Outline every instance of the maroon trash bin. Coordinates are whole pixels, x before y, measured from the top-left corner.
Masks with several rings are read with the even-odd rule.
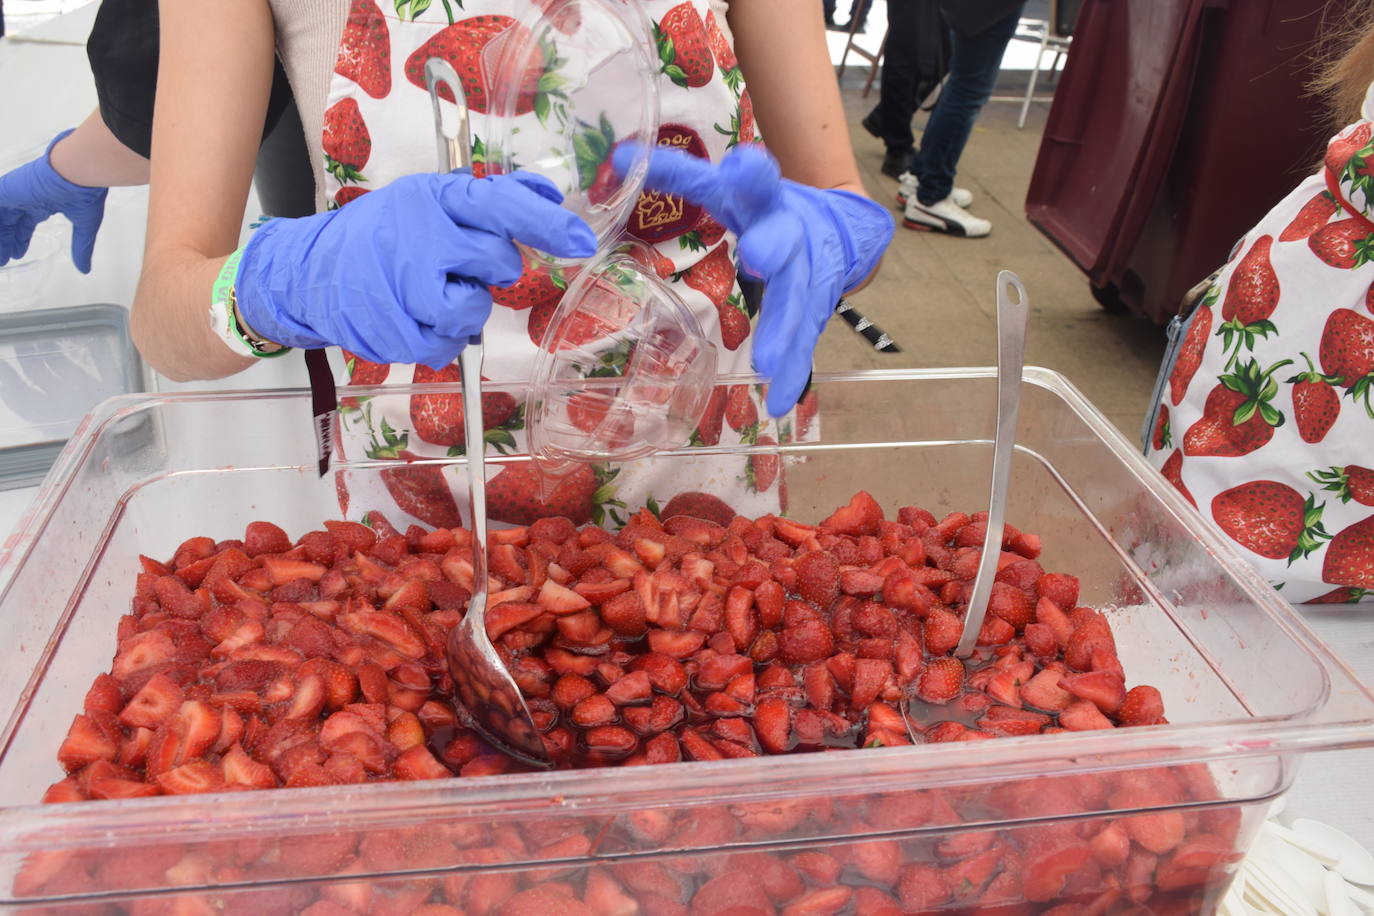
[[[1111,310],[1127,310],[1164,324],[1174,313],[1187,290],[1224,262],[1236,240],[1316,166],[1326,135],[1320,101],[1307,94],[1315,44],[1322,30],[1339,22],[1344,0],[1085,0],[1076,26],[1073,50],[1056,91],[1027,197],[1027,218],[1085,271],[1098,301]]]

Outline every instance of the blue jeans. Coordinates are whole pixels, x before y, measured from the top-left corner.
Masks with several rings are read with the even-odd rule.
[[[918,201],[928,206],[945,199],[951,193],[958,164],[971,133],[975,119],[991,95],[997,79],[1003,54],[1013,35],[1021,12],[1019,8],[1013,13],[976,36],[969,37],[951,29],[951,53],[948,79],[928,120],[919,146],[913,156],[911,170],[919,182]]]

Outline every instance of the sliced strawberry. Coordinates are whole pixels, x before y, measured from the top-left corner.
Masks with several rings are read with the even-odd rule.
[[[97,724],[95,719],[87,715],[77,715],[74,720],[57,754],[59,762],[70,774],[98,760],[113,761],[118,751],[117,738],[108,733]]]
[[[820,523],[820,530],[827,533],[857,536],[862,535],[876,535],[880,524],[883,520],[882,509],[873,497],[866,491],[860,490],[852,497],[847,505],[839,509]]]
[[[203,759],[194,759],[172,769],[158,774],[156,779],[163,792],[170,795],[207,793],[217,791],[223,788],[224,782],[221,772]]]
[[[1107,729],[1115,727],[1110,719],[1106,718],[1093,702],[1086,700],[1080,700],[1071,704],[1059,713],[1059,725],[1070,731]]]
[[[155,729],[172,718],[180,707],[184,695],[182,687],[161,673],[151,677],[120,712],[119,721],[128,726]]]
[[[1061,679],[1060,686],[1075,696],[1092,702],[1102,712],[1108,715],[1116,713],[1120,708],[1126,696],[1124,683],[1120,675],[1105,671],[1093,671],[1085,673],[1068,675]]]
[[[392,770],[396,777],[403,780],[415,780],[448,778],[454,775],[421,743],[411,747],[401,753],[394,762]]]
[[[555,614],[569,614],[584,610],[591,606],[589,601],[572,589],[564,587],[551,579],[546,580],[535,599],[539,606]]]

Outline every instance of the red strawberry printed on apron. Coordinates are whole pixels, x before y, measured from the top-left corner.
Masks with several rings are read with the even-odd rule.
[[[328,206],[336,207],[404,175],[434,170],[432,115],[423,75],[424,60],[437,55],[454,64],[473,114],[473,172],[482,176],[496,159],[486,118],[492,98],[481,59],[497,43],[524,39],[522,19],[551,0],[353,1],[339,44],[327,103],[322,144],[325,159],[317,174]],[[518,526],[547,513],[613,525],[643,504],[678,507],[709,503],[713,511],[754,515],[780,511],[779,459],[702,456],[656,470],[650,461],[615,468],[582,466],[547,495],[526,466],[488,467],[490,518]],[[453,470],[416,461],[463,454],[463,413],[459,394],[346,398],[341,404],[340,447],[346,454],[405,463],[376,475],[351,474],[338,485],[354,518],[376,511],[394,524],[453,525],[466,513],[461,477]],[[756,141],[752,110],[726,26],[724,0],[644,0],[639,4],[652,24],[662,124],[656,142],[716,161],[732,146]],[[648,265],[673,284],[717,347],[720,373],[749,373],[750,321],[734,274],[734,238],[700,208],[675,196],[645,190],[630,214],[625,234],[649,244]],[[544,332],[578,268],[527,264],[517,284],[492,291],[495,308],[485,330],[485,373],[497,382],[529,379]],[[701,445],[772,444],[799,435],[788,420],[782,429],[762,412],[761,393],[741,384],[730,391],[732,424],[724,425],[725,403],[715,404],[692,438]],[[520,76],[515,108],[521,132],[536,132],[565,114],[556,37]],[[578,112],[587,129],[578,143],[580,170],[596,176],[586,194],[594,200],[614,185],[609,153],[635,129],[617,121],[617,112]],[[483,397],[483,423],[488,450],[494,454],[524,451],[524,403],[507,392],[493,392]],[[346,368],[355,383],[457,382],[457,367],[377,366],[350,356]],[[554,24],[560,33],[575,34],[582,24],[576,14]]]
[[[1145,453],[1164,475],[1289,601],[1330,604],[1374,601],[1374,453],[1374,89],[1361,121],[1341,132],[1329,144],[1322,168],[1277,205],[1241,242],[1190,319],[1158,406]]]

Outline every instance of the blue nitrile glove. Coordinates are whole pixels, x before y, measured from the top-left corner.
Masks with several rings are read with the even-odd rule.
[[[815,188],[781,178],[776,160],[762,148],[750,145],[736,147],[717,165],[678,150],[654,148],[645,186],[680,196],[702,206],[738,237],[738,253],[742,269],[766,283],[752,354],[755,370],[771,380],[767,398],[768,413],[776,417],[788,412],[801,396],[812,369],[812,356],[819,337],[844,292],[858,285],[872,272],[892,238],[894,223],[886,208],[862,196],[841,190]],[[624,145],[616,151],[615,166],[623,172],[633,161],[636,150]]]
[[[581,218],[560,206],[562,194],[542,175],[519,173],[476,179],[468,172],[409,175],[361,196],[337,210],[301,218],[274,218],[258,229],[243,251],[234,282],[239,312],[251,329],[274,343],[309,349],[334,344],[379,363],[421,363],[437,369],[449,365],[471,336],[480,331],[493,305],[487,286],[507,286],[519,280],[523,262],[514,240],[560,257],[588,257],[596,251],[596,237]]]
[[[102,187],[86,187],[69,182],[55,171],[50,162],[51,148],[73,131],[67,130],[57,135],[49,144],[43,156],[0,176],[0,267],[25,255],[36,226],[58,212],[66,216],[73,225],[72,261],[81,273],[89,273],[95,239],[103,218],[107,189]]]

